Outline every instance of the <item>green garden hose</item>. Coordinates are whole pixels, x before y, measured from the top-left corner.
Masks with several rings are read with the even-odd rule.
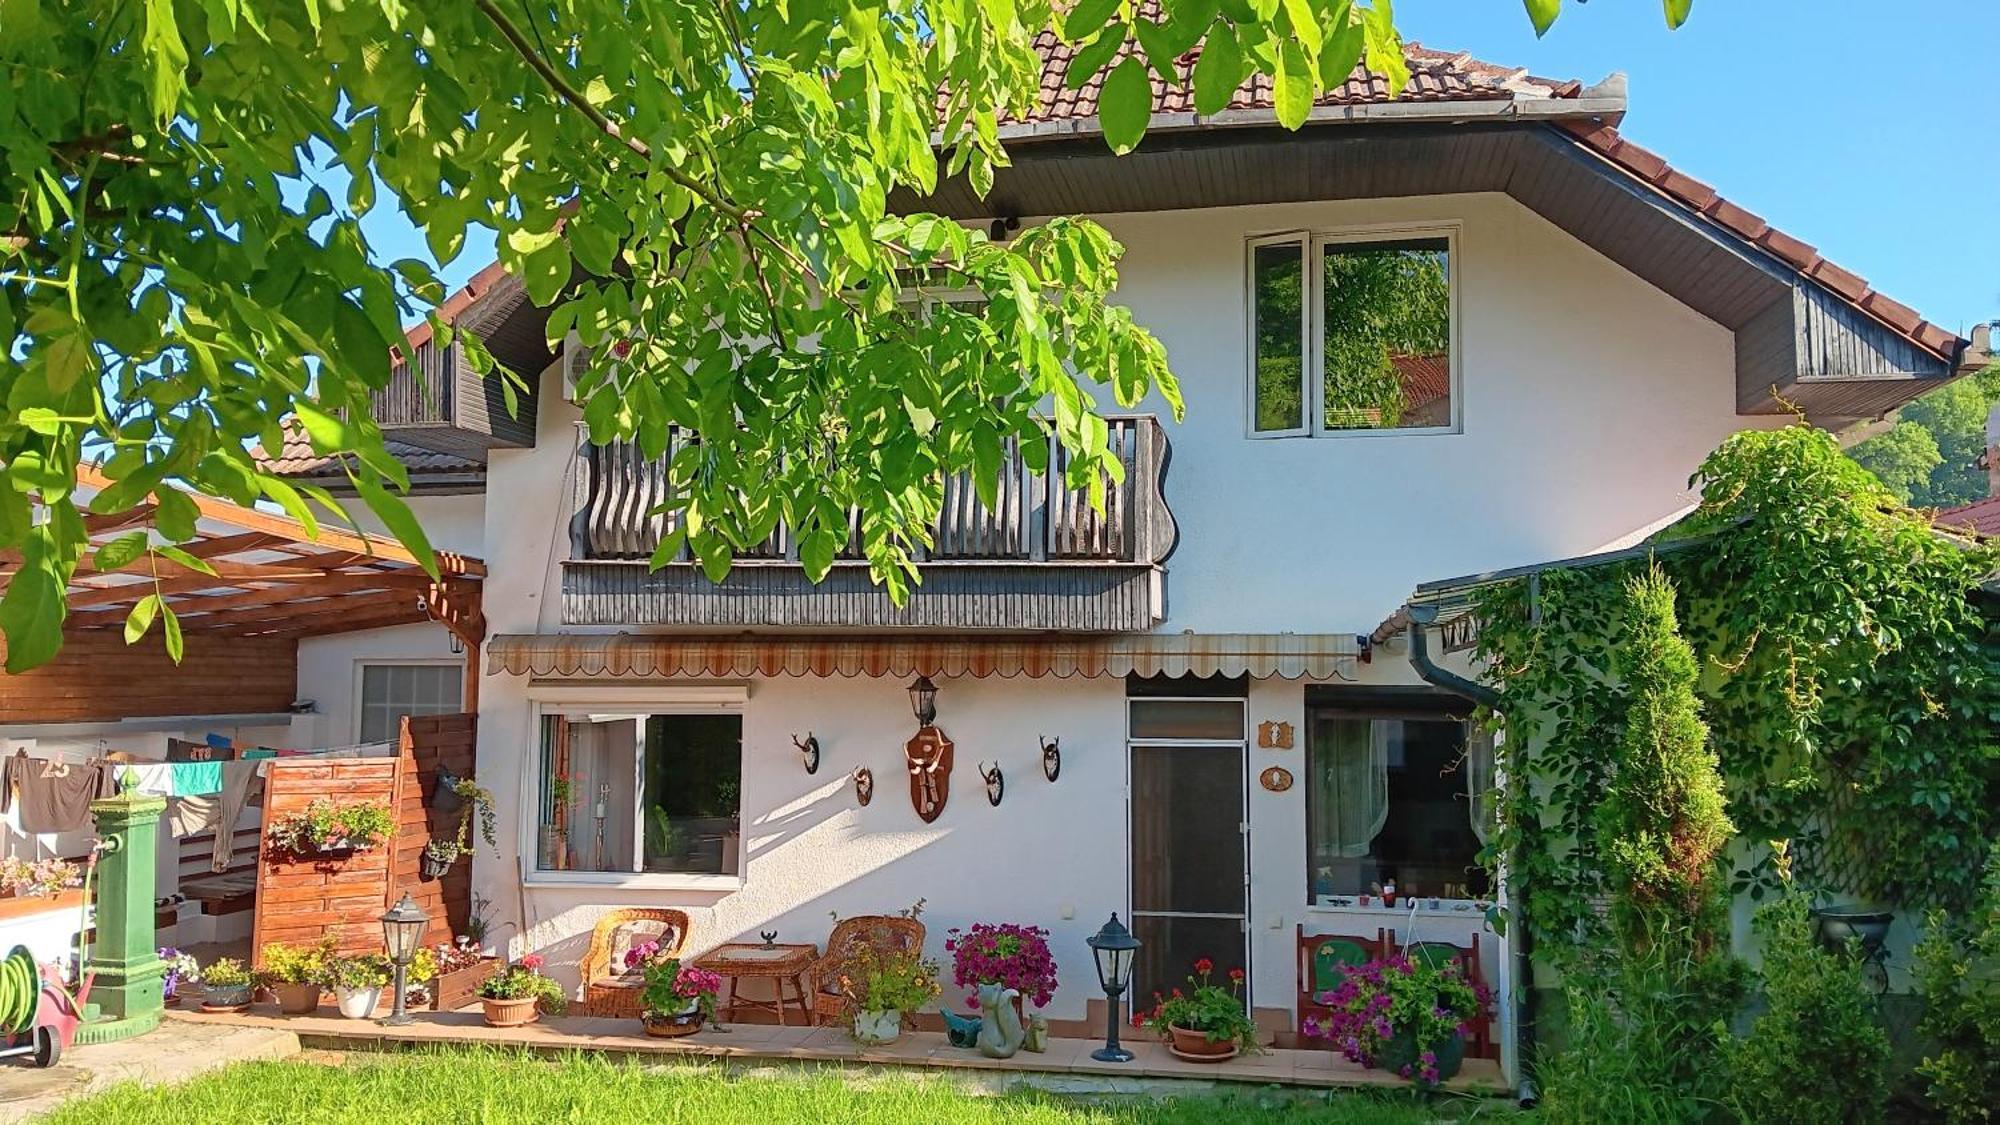
[[[0,963],[0,1033],[21,1034],[31,1029],[37,1013],[41,985],[38,966],[26,946],[16,945]]]

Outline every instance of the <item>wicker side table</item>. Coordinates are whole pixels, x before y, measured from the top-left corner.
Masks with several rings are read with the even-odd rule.
[[[786,986],[789,981],[800,1016],[808,1027],[814,1023],[807,979],[820,951],[815,944],[780,944],[768,947],[755,943],[729,943],[716,948],[693,961],[696,966],[716,973],[729,982],[729,999],[720,1012],[724,1020],[733,1021],[738,1010],[746,1009],[772,1012],[781,1026],[786,1023],[787,1003]],[[739,981],[752,978],[769,979],[774,982],[774,998],[770,1000],[741,1000],[738,994]]]

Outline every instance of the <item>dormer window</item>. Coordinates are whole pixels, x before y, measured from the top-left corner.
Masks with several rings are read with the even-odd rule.
[[[1458,425],[1452,228],[1338,234],[1289,233],[1252,240],[1248,257],[1250,320],[1247,430],[1254,437],[1327,436],[1360,432],[1455,433]]]

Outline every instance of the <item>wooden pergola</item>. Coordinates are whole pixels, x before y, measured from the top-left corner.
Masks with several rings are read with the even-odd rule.
[[[178,545],[213,570],[212,574],[155,554],[107,571],[95,568],[94,549],[151,521],[155,505],[151,499],[120,514],[85,516],[91,543],[69,586],[66,630],[120,630],[139,600],[157,592],[178,618],[182,631],[228,637],[301,638],[431,621],[444,626],[467,650],[468,668],[476,670],[486,628],[480,606],[484,562],[454,553],[438,552],[435,580],[397,540],[321,525],[315,534],[297,520],[190,493],[199,511],[196,539]],[[79,467],[79,484],[99,490],[112,483],[94,468]],[[465,678],[466,709],[475,710],[477,675]]]

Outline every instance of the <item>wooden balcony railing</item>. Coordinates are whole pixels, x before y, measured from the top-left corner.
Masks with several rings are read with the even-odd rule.
[[[804,579],[792,531],[781,525],[766,541],[736,553],[740,564],[722,585],[710,584],[682,554],[658,572],[646,565],[660,541],[674,529],[678,513],[657,510],[673,498],[667,470],[681,438],[659,458],[646,458],[632,441],[595,446],[579,437],[569,560],[565,568],[565,620],[571,623],[614,624],[855,625],[1065,629],[1106,631],[1152,627],[1164,606],[1158,567],[1172,550],[1176,530],[1163,495],[1168,443],[1157,419],[1149,415],[1108,416],[1108,447],[1124,466],[1124,481],[1108,484],[1102,512],[1091,507],[1087,490],[1071,489],[1064,480],[1069,455],[1050,438],[1046,473],[1031,472],[1018,444],[1007,448],[992,508],[980,501],[969,475],[947,479],[931,546],[918,559],[925,581],[913,588],[910,607],[893,607],[867,577],[855,518],[832,573],[816,586]]]

